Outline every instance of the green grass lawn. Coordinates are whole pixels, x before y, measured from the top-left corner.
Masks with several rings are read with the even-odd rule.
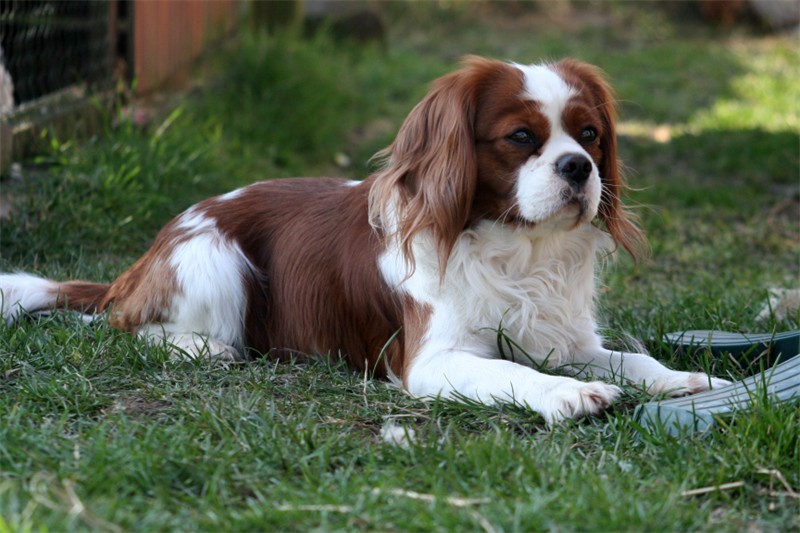
[[[161,225],[197,200],[260,179],[302,175],[367,176],[370,156],[385,145],[433,78],[456,67],[459,55],[472,52],[523,63],[572,55],[603,67],[615,83],[622,109],[620,145],[634,191],[630,195],[650,238],[653,258],[637,266],[624,256],[606,269],[601,302],[610,343],[644,340],[654,355],[679,369],[704,368],[737,378],[751,371],[705,354],[684,358],[655,340],[667,331],[704,328],[747,331],[798,328],[800,315],[762,325],[754,321],[769,287],[797,287],[800,276],[799,141],[800,54],[796,37],[768,35],[752,28],[712,29],[691,18],[691,3],[665,8],[652,4],[575,2],[572,13],[526,4],[383,4],[389,31],[387,49],[356,49],[325,40],[241,35],[237,45],[222,53],[205,89],[143,132],[126,122],[84,142],[52,138],[51,150],[27,166],[24,183],[1,182],[3,193],[14,198],[17,213],[0,227],[0,271],[25,270],[52,277],[110,281],[143,253]],[[228,368],[214,361],[174,362],[163,352],[97,322],[87,325],[67,313],[0,327],[0,531],[101,530],[455,530],[459,531],[546,530],[790,531],[800,529],[800,414],[797,407],[762,403],[702,436],[641,433],[631,415],[643,396],[630,388],[607,414],[547,429],[538,415],[519,408],[418,402],[383,382],[366,379],[334,361],[280,364],[265,359]],[[384,443],[380,431],[389,421],[416,434],[407,448]],[[336,167],[337,153],[349,156],[351,168]]]

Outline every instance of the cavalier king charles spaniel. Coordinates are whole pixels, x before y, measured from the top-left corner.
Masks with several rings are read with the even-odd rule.
[[[621,246],[635,256],[645,240],[619,198],[625,186],[617,156],[614,97],[597,68],[571,59],[552,64],[523,65],[469,57],[461,69],[436,80],[426,97],[411,111],[391,145],[378,154],[382,168],[362,182],[333,179],[281,179],[255,183],[192,206],[162,228],[150,250],[111,284],[51,281],[23,273],[0,275],[1,313],[9,323],[22,313],[67,308],[95,315],[107,309],[110,325],[165,345],[185,358],[206,355],[238,359],[251,353],[290,358],[312,353],[343,357],[355,368],[394,378],[414,397],[466,398],[484,403],[513,402],[537,411],[548,423],[603,411],[620,395],[620,388],[606,381],[631,383],[652,393],[675,395],[699,392],[728,383],[705,374],[670,370],[648,355],[604,349],[595,317],[597,259]],[[558,369],[561,375],[543,374],[542,369]]]

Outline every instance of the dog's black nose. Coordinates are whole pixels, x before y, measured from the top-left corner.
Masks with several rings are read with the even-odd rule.
[[[571,153],[561,156],[555,163],[556,172],[562,177],[570,182],[573,186],[582,186],[586,181],[590,175],[592,170],[592,161],[585,156],[580,154]]]

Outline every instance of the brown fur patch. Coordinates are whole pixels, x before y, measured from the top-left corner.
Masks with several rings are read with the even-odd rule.
[[[258,183],[247,187],[233,200],[218,199],[203,204],[206,216],[212,217],[223,234],[236,241],[256,269],[246,281],[248,304],[245,324],[247,345],[257,351],[284,358],[314,353],[345,356],[353,368],[375,370],[378,375],[386,375],[384,364],[377,364],[381,349],[401,326],[400,306],[396,296],[384,282],[378,269],[377,258],[383,250],[382,236],[370,226],[367,216],[367,196],[372,180],[354,187],[336,179],[286,179]],[[402,331],[399,341],[392,344],[387,351],[385,363],[394,370],[402,368]]]
[[[430,92],[411,112],[401,127],[393,144],[377,155],[385,159],[385,167],[375,175],[376,180],[370,195],[370,214],[372,221],[382,221],[384,227],[388,223],[392,202],[399,202],[396,213],[402,213],[396,228],[397,236],[409,265],[414,268],[411,246],[414,236],[425,230],[430,230],[437,248],[441,274],[443,274],[451,251],[459,235],[468,225],[478,182],[478,160],[475,146],[476,142],[475,121],[483,98],[509,82],[521,84],[521,80],[512,67],[500,62],[470,56],[464,62],[464,68],[436,80]]]
[[[355,187],[336,179],[289,179],[255,183],[233,195],[209,199],[195,206],[191,212],[213,220],[222,235],[238,244],[253,268],[241,281],[246,291],[245,342],[252,350],[282,358],[318,353],[345,357],[352,367],[385,375],[388,369],[405,380],[410,363],[423,345],[433,309],[398,293],[383,280],[378,264],[387,236],[372,226],[385,227],[392,208],[397,206],[397,237],[412,268],[411,245],[416,234],[430,230],[435,242],[442,276],[455,242],[464,229],[486,218],[513,222],[516,215],[514,193],[518,168],[538,152],[540,146],[515,144],[507,138],[522,127],[544,142],[550,136],[550,125],[536,104],[525,100],[523,74],[506,63],[468,57],[463,68],[436,81],[427,96],[412,110],[391,146],[379,154],[386,161],[382,170]],[[63,304],[93,312],[113,305],[111,325],[134,333],[143,324],[166,322],[179,286],[170,259],[175,247],[193,234],[179,225],[180,217],[170,222],[159,234],[150,250],[110,286],[77,282],[61,284]],[[635,255],[644,238],[619,199],[625,185],[617,157],[613,93],[596,68],[569,59],[554,67],[580,93],[564,112],[564,126],[575,138],[588,123],[598,128],[599,140],[586,148],[599,166],[603,185],[599,217],[616,242]]]
[[[174,269],[169,263],[174,246],[185,237],[185,231],[177,228],[177,217],[161,230],[157,236],[152,247],[130,268],[114,281],[103,303],[103,307],[113,305],[110,320],[111,325],[120,329],[134,333],[143,325],[169,321],[168,313],[174,297],[180,293]]]
[[[570,111],[573,119],[583,113],[599,112],[601,128],[597,151],[591,153],[599,163],[600,174],[603,186],[598,215],[617,245],[621,245],[625,249],[636,259],[646,253],[647,247],[644,235],[636,223],[635,218],[622,203],[621,196],[627,187],[617,152],[615,95],[610,85],[597,67],[568,59],[558,63],[555,68],[567,83],[579,91]],[[588,108],[580,108],[581,104],[587,101],[593,104]],[[576,123],[571,121],[566,124],[567,128],[577,128]]]
[[[402,377],[404,387],[407,387],[406,378],[410,369],[411,364],[419,352],[423,344],[433,310],[429,305],[416,302],[410,298],[406,298],[403,307],[403,315],[404,319],[403,328],[405,334],[403,339],[405,343],[403,347],[405,355],[402,366],[400,370],[394,369],[395,374]]]
[[[538,155],[541,145],[535,144],[530,146],[518,145],[508,141],[509,136],[522,129],[529,130],[542,144],[550,137],[551,125],[537,104],[523,98],[524,84],[523,74],[519,69],[505,65],[502,75],[494,76],[489,91],[481,95],[476,118],[476,144],[478,167],[476,193],[470,216],[471,225],[480,220],[491,219],[511,223],[520,216],[515,195],[519,169],[531,157]]]
[[[58,293],[55,307],[74,310],[85,313],[96,313],[104,309],[103,303],[110,286],[109,284],[103,284],[79,281],[68,281],[70,282],[59,283],[57,289]]]

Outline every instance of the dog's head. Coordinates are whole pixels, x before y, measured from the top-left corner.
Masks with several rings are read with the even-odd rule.
[[[539,232],[567,231],[598,218],[615,241],[635,256],[644,238],[621,203],[620,196],[625,186],[617,158],[614,97],[609,86],[597,68],[570,59],[553,64],[527,66],[471,57],[466,59],[462,69],[438,79],[426,97],[411,111],[392,145],[381,153],[386,165],[377,174],[370,198],[371,220],[399,239],[407,258],[411,261],[411,242],[418,231],[429,230],[434,238],[442,270],[460,232],[486,219],[526,231]]]

